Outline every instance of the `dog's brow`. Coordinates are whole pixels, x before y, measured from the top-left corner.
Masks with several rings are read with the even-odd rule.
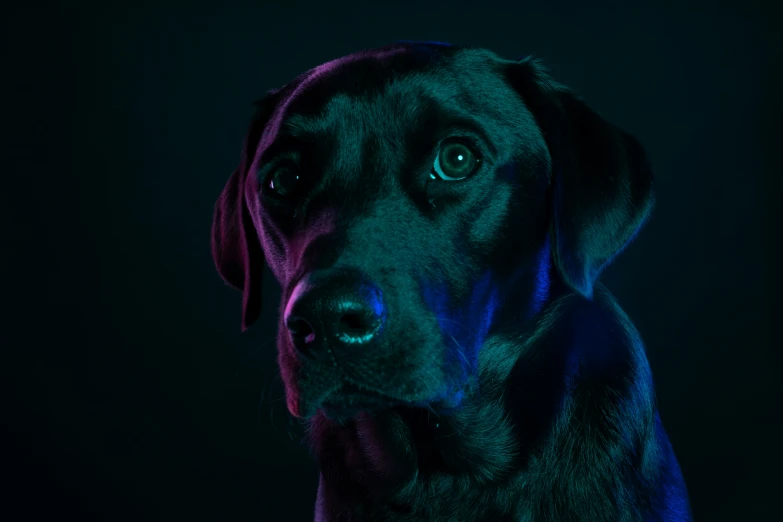
[[[291,114],[286,116],[281,125],[280,129],[281,133],[297,137],[316,134],[318,130],[318,125],[315,119],[298,114]]]
[[[489,148],[492,154],[496,155],[497,151],[486,129],[480,121],[467,111],[461,109],[459,103],[452,103],[459,101],[460,95],[454,94],[445,100],[429,99],[423,98],[426,108],[424,114],[417,114],[417,124],[408,132],[431,128],[432,123],[437,123],[441,130],[466,130],[480,137]],[[292,111],[285,115],[276,133],[279,138],[311,143],[318,139],[318,135],[324,132],[323,120],[313,116]]]

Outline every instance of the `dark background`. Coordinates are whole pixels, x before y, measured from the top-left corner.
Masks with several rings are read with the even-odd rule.
[[[267,2],[236,8],[225,3],[177,9],[150,2],[149,7],[14,9],[2,13],[2,182],[4,290],[2,383],[4,387],[2,475],[4,520],[37,520],[46,514],[83,520],[311,521],[318,471],[300,440],[302,428],[289,422],[275,365],[274,334],[279,286],[266,274],[265,316],[252,330],[240,336],[240,294],[223,285],[212,265],[208,241],[214,201],[237,163],[253,100],[311,67],[344,54],[405,39],[435,39],[487,47],[508,58],[532,53],[544,59],[557,79],[574,88],[610,120],[637,135],[647,147],[657,176],[658,206],[650,225],[602,278],[640,329],[649,349],[662,416],[687,481],[696,518],[705,521],[772,520],[780,502],[779,350],[781,335],[772,326],[780,316],[778,236],[781,162],[781,18],[770,3],[602,2]]]

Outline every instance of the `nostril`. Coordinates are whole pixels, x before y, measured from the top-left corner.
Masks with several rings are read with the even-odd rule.
[[[314,339],[314,329],[307,321],[299,317],[291,317],[287,322],[287,328],[293,337],[298,340],[302,340],[306,343],[311,343]]]
[[[364,328],[365,323],[361,315],[357,313],[345,313],[340,319],[341,325],[345,326],[347,330],[359,330]]]
[[[380,323],[378,319],[366,313],[358,312],[348,312],[341,315],[337,325],[337,339],[346,344],[361,344],[366,343],[373,339],[376,333]]]

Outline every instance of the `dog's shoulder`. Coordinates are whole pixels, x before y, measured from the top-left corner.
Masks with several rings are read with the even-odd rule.
[[[528,507],[542,518],[566,520],[579,518],[593,520],[639,519],[654,512],[666,519],[664,513],[679,513],[677,500],[685,488],[676,479],[679,471],[671,467],[673,456],[664,432],[659,427],[651,374],[639,333],[607,288],[596,286],[592,300],[575,295],[565,295],[552,304],[544,319],[536,346],[544,357],[539,367],[549,371],[549,383],[562,378],[556,386],[552,385],[552,429],[539,434],[538,442],[533,450],[529,468],[538,479],[527,483],[533,501]],[[544,383],[538,382],[536,396],[528,395],[527,400],[538,398]],[[669,498],[665,494],[668,488],[678,489]]]

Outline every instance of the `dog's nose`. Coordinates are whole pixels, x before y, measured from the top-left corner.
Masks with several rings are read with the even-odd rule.
[[[377,286],[356,278],[348,278],[344,277],[323,279],[317,283],[303,281],[294,289],[286,309],[284,320],[295,348],[301,357],[312,359],[323,359],[328,357],[330,350],[336,357],[357,355],[368,349],[379,336],[385,320],[385,310],[381,291]]]

